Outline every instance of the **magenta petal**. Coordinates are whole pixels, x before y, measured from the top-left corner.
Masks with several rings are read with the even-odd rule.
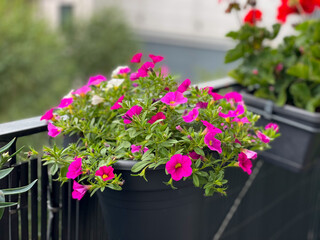
[[[55,137],[60,134],[61,130],[62,129],[55,126],[51,123],[49,121],[48,126],[48,135],[52,137]]]
[[[262,142],[267,143],[271,142],[270,141],[270,138],[261,132],[259,131],[257,132],[257,136]]]
[[[90,91],[91,91],[91,88],[87,85],[85,85],[75,91],[71,93],[73,94],[80,95],[84,95]]]
[[[208,146],[208,148],[214,151],[216,151],[221,154],[222,152],[221,145],[221,141],[215,138],[215,133],[210,132],[208,133],[207,133],[204,139],[204,143]]]
[[[120,97],[110,109],[113,110],[118,109],[123,107],[118,103],[122,103],[123,99],[124,99],[124,95]]]
[[[132,121],[132,117],[135,115],[139,115],[141,113],[142,109],[143,108],[137,105],[136,105],[134,106],[127,111],[122,117],[124,119],[124,123],[127,124],[131,123]]]
[[[130,80],[133,81],[134,81],[140,78],[140,74],[137,72],[133,73],[130,75]]]
[[[206,102],[198,102],[196,105],[197,108],[206,109],[208,105],[208,103]]]
[[[266,125],[265,128],[266,129],[270,129],[270,128],[274,130],[276,132],[280,131],[279,130],[279,126],[277,124],[273,123],[270,123]]]
[[[244,155],[246,155],[248,159],[256,159],[257,157],[257,153],[253,151],[246,149],[245,148],[242,152],[246,154]]]
[[[196,120],[199,114],[199,112],[197,108],[195,108],[191,110],[186,116],[182,116],[182,117],[185,122],[189,122],[188,123],[193,121]]]
[[[245,155],[242,151],[238,156],[238,159],[239,165],[243,170],[243,171],[248,173],[250,175],[252,172],[252,164],[251,160],[247,158],[246,153]]]
[[[101,75],[95,75],[97,76],[90,77],[88,82],[87,84],[88,86],[93,85],[97,85],[104,81],[108,80],[107,79],[105,76]]]
[[[52,119],[53,117],[53,112],[54,108],[52,108],[46,112],[40,119],[42,121],[43,120],[47,120],[47,121]]]
[[[191,175],[192,173],[192,167],[191,169],[192,162],[190,158],[188,156],[179,154],[174,154],[166,164],[166,169],[169,174],[171,174],[172,179],[176,181],[178,181],[182,179],[183,177],[187,177]]]
[[[152,116],[150,120],[149,119],[148,123],[152,124],[158,120],[160,119],[164,119],[162,120],[166,119],[166,117],[163,112],[158,112],[156,115]]]
[[[232,100],[237,103],[242,102],[242,95],[237,92],[232,92],[225,94],[224,98],[228,101],[231,101]]]
[[[178,87],[177,91],[183,93],[190,87],[191,83],[190,79],[186,79],[186,80],[182,82],[180,86]]]
[[[77,158],[77,156],[72,163],[71,162],[68,168],[68,171],[66,175],[66,177],[70,179],[74,179],[80,175],[82,174],[82,163],[81,158]]]
[[[140,63],[141,61],[142,53],[138,53],[134,55],[131,60],[132,63]]]
[[[177,92],[169,92],[163,97],[162,97],[160,101],[168,105],[172,106],[176,106],[176,105],[185,103],[189,100],[186,98],[185,98],[181,92],[175,91]]]
[[[109,166],[102,166],[96,171],[95,176],[100,176],[104,182],[105,181],[110,180],[114,178],[114,174],[113,171],[114,171],[113,167]]]
[[[73,98],[63,98],[57,108],[65,108],[72,104],[73,102]]]
[[[140,151],[142,147],[141,145],[136,145],[138,146],[134,145],[131,145],[131,151],[132,153],[139,152],[140,152]]]
[[[85,194],[88,189],[88,187],[84,185],[82,185],[78,183],[75,180],[73,183],[73,187],[72,198],[74,199],[81,200],[82,198]]]
[[[216,134],[221,133],[222,133],[222,130],[218,128],[217,128],[212,124],[204,120],[201,120],[201,121],[206,128],[207,128],[208,132],[210,132],[216,135]]]
[[[158,56],[150,54],[149,56],[152,60],[155,65],[157,62],[160,62],[165,58],[161,56]]]

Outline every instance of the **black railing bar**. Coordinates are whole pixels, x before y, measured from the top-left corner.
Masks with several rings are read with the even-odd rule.
[[[47,125],[46,121],[40,121],[40,116],[36,116],[38,117],[34,117],[5,123],[0,124],[0,140],[9,140],[15,137],[21,137],[41,132],[46,131],[47,127]]]

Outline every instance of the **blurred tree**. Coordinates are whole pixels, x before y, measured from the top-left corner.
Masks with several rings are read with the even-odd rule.
[[[1,84],[0,91],[0,122],[18,119],[42,114],[47,108],[58,103],[60,98],[71,85],[74,69],[70,60],[66,56],[64,43],[58,35],[49,29],[47,25],[41,20],[36,18],[32,6],[20,0],[12,0],[8,1],[0,1],[0,13],[1,17],[0,26],[0,80]]]
[[[137,42],[133,33],[126,22],[125,17],[119,9],[113,8],[107,8],[101,10],[93,15],[89,21],[70,21],[71,25],[69,27],[63,26],[63,29],[66,34],[68,40],[70,53],[77,67],[77,77],[85,81],[90,76],[98,73],[107,75],[117,66],[128,62],[133,54],[138,48]]]

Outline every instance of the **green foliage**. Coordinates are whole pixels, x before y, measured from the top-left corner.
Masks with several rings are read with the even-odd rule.
[[[310,20],[296,26],[296,28],[299,34],[286,37],[280,45],[276,48],[272,48],[267,46],[266,40],[271,40],[276,37],[280,29],[280,24],[273,25],[273,31],[269,31],[261,27],[246,24],[237,32],[231,32],[227,35],[238,42],[235,48],[230,50],[226,55],[225,62],[232,62],[241,58],[241,64],[228,74],[235,79],[242,85],[248,88],[248,90],[253,92],[256,96],[273,100],[279,105],[289,104],[312,111],[320,111],[319,94],[318,87],[320,83],[320,20]]]
[[[40,19],[35,18],[33,8],[26,1],[16,0],[0,1],[0,13],[1,17],[0,26],[0,77],[1,81],[0,96],[0,110],[1,114],[0,121],[14,120],[18,118],[27,117],[38,115],[51,105],[56,103],[56,99],[64,93],[66,89],[71,88],[71,66],[65,54],[65,45],[57,35]],[[47,93],[50,89],[50,94]]]
[[[111,70],[117,66],[129,61],[130,56],[137,50],[137,43],[134,38],[134,35],[125,20],[124,14],[118,8],[106,8],[94,14],[92,18],[88,21],[78,21],[65,30],[71,57],[74,60],[77,67],[77,76],[81,79],[85,80],[90,76],[97,74],[110,74]]]

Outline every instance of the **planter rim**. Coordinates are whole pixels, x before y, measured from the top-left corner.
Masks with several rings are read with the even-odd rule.
[[[114,164],[114,168],[117,170],[131,171],[131,168],[137,163],[141,161],[131,160],[119,160],[115,163]],[[156,168],[157,170],[164,169],[165,167],[165,165],[161,165]],[[154,170],[152,169],[146,169],[149,170]]]

